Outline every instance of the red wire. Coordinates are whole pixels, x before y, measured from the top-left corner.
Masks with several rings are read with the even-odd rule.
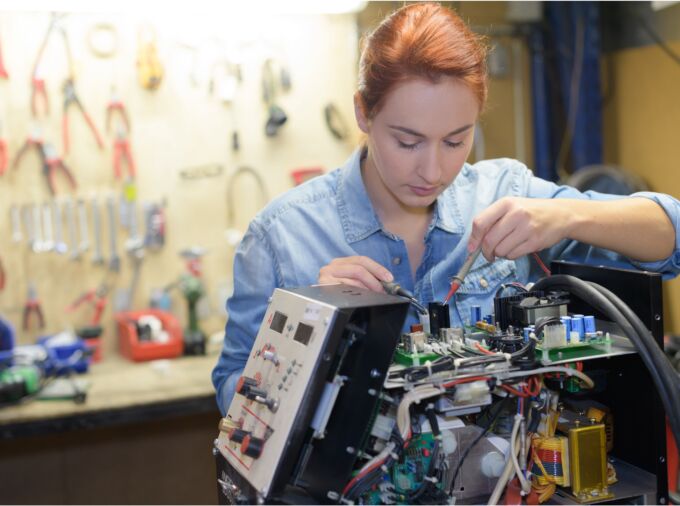
[[[533,252],[532,254],[535,260],[538,264],[541,269],[543,270],[546,275],[550,276],[551,272],[546,265],[545,265],[536,252]]]
[[[482,376],[475,376],[473,377],[465,378],[456,380],[446,383],[442,384],[443,387],[447,388],[454,385],[459,384],[472,382],[482,380],[488,380],[489,378],[490,377]]]
[[[502,389],[503,389],[512,394],[519,397],[528,397],[530,396],[526,393],[521,391],[519,391],[507,385],[500,385]]]
[[[475,345],[477,349],[485,354],[490,355],[494,355],[497,354],[493,352],[489,350],[488,350],[482,346],[478,343],[475,343]]]

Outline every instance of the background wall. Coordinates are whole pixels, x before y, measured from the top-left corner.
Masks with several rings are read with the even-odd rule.
[[[262,202],[254,182],[247,177],[239,178],[233,191],[235,215],[232,225],[227,221],[227,181],[236,168],[245,164],[261,172],[270,198],[293,186],[290,170],[317,165],[332,170],[344,161],[355,145],[352,99],[356,76],[357,34],[353,15],[226,15],[193,15],[185,13],[154,15],[152,20],[129,15],[69,14],[64,21],[75,63],[77,91],[105,140],[106,148],[100,151],[77,108],[70,109],[71,153],[64,158],[78,180],[78,190],[71,193],[62,176],[57,175],[58,203],[68,198],[97,198],[106,224],[104,202],[109,195],[119,200],[124,186],[112,176],[112,137],[104,132],[105,112],[113,85],[126,105],[132,122],[131,141],[137,166],[138,222],[143,219],[141,208],[144,201],[166,201],[167,243],[159,252],[146,251],[133,304],[134,309],[146,307],[152,288],[165,286],[185,270],[179,251],[187,246],[205,247],[204,272],[208,295],[200,307],[204,330],[210,334],[224,328],[224,302],[230,290],[233,249],[224,236],[228,226],[243,230]],[[0,313],[17,327],[20,343],[31,342],[38,332],[21,332],[21,310],[30,280],[36,285],[47,323],[44,334],[87,323],[93,311],[84,307],[69,315],[63,309],[86,289],[96,288],[105,276],[112,275],[114,286],[103,321],[106,325],[105,348],[111,351],[117,347],[112,324],[112,308],[129,287],[133,265],[123,248],[128,233],[118,227],[118,252],[123,261],[119,275],[91,264],[91,250],[78,262],[59,254],[31,252],[25,242],[11,243],[9,206],[51,202],[37,155],[29,153],[18,167],[0,178],[0,254],[8,274],[7,287],[0,295]],[[0,12],[0,39],[9,81],[0,80],[0,117],[3,137],[7,138],[11,162],[35,123],[30,114],[30,79],[33,62],[50,20],[48,13]],[[51,36],[43,60],[50,105],[50,115],[38,122],[45,137],[61,151],[62,83],[68,72],[62,37],[56,30]],[[276,100],[289,116],[275,139],[263,134],[267,113],[261,94],[262,63],[271,57],[288,68],[292,81],[291,91],[279,94]],[[155,29],[160,60],[166,72],[157,91],[142,89],[138,83],[136,66],[139,29],[150,26]],[[207,91],[215,66],[228,59],[241,65],[243,79],[230,106]],[[95,23],[108,22],[116,28],[118,48],[113,58],[98,58],[87,47],[88,34]],[[336,141],[324,124],[323,106],[332,100],[351,127],[349,142]],[[224,166],[217,177],[189,180],[180,178],[181,170],[207,164]],[[233,154],[230,145],[234,117],[240,133],[241,151]],[[184,320],[184,302],[179,293],[173,293],[173,309]],[[104,228],[104,255],[108,262],[108,227]],[[89,240],[93,243],[91,214]]]

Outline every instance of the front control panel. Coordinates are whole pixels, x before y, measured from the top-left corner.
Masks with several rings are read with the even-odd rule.
[[[303,446],[309,451],[312,431],[309,427],[325,387],[340,372],[348,341],[354,342],[352,321],[362,307],[367,309],[377,305],[385,306],[394,314],[390,332],[400,329],[409,305],[400,298],[360,290],[343,285],[326,285],[289,290],[278,289],[274,292],[243,372],[236,385],[236,393],[225,418],[221,421],[217,447],[229,465],[251,485],[260,499],[268,499],[275,488],[280,488],[291,480],[294,468],[302,473],[299,463]],[[372,387],[380,388],[384,377],[372,378],[367,370],[364,375],[372,381]]]

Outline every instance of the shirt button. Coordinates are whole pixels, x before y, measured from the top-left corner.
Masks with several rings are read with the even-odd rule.
[[[481,277],[480,282],[481,287],[486,288],[489,286],[489,285],[486,279]]]
[[[393,257],[392,260],[392,264],[395,265],[399,265],[401,262],[401,257]]]

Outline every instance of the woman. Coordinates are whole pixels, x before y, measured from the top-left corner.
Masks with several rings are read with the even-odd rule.
[[[359,128],[366,134],[366,143],[338,170],[293,189],[271,203],[252,222],[234,258],[234,293],[227,305],[229,313],[224,348],[213,374],[219,407],[225,413],[233,395],[235,383],[245,363],[274,288],[340,282],[382,292],[381,281],[397,280],[423,303],[445,299],[450,277],[457,272],[469,254],[481,245],[482,251],[450,306],[452,326],[467,324],[470,305],[482,305],[484,315],[491,312],[494,293],[500,284],[510,281],[526,283],[542,275],[530,253],[539,252],[544,261],[561,259],[647,269],[674,276],[680,268],[677,233],[680,203],[669,196],[646,192],[627,198],[575,190],[533,177],[526,165],[511,159],[488,160],[472,165],[465,163],[472,147],[474,127],[487,97],[486,46],[455,13],[436,4],[420,3],[403,7],[385,19],[366,40],[361,57],[355,112]],[[406,324],[417,321],[415,311]]]

